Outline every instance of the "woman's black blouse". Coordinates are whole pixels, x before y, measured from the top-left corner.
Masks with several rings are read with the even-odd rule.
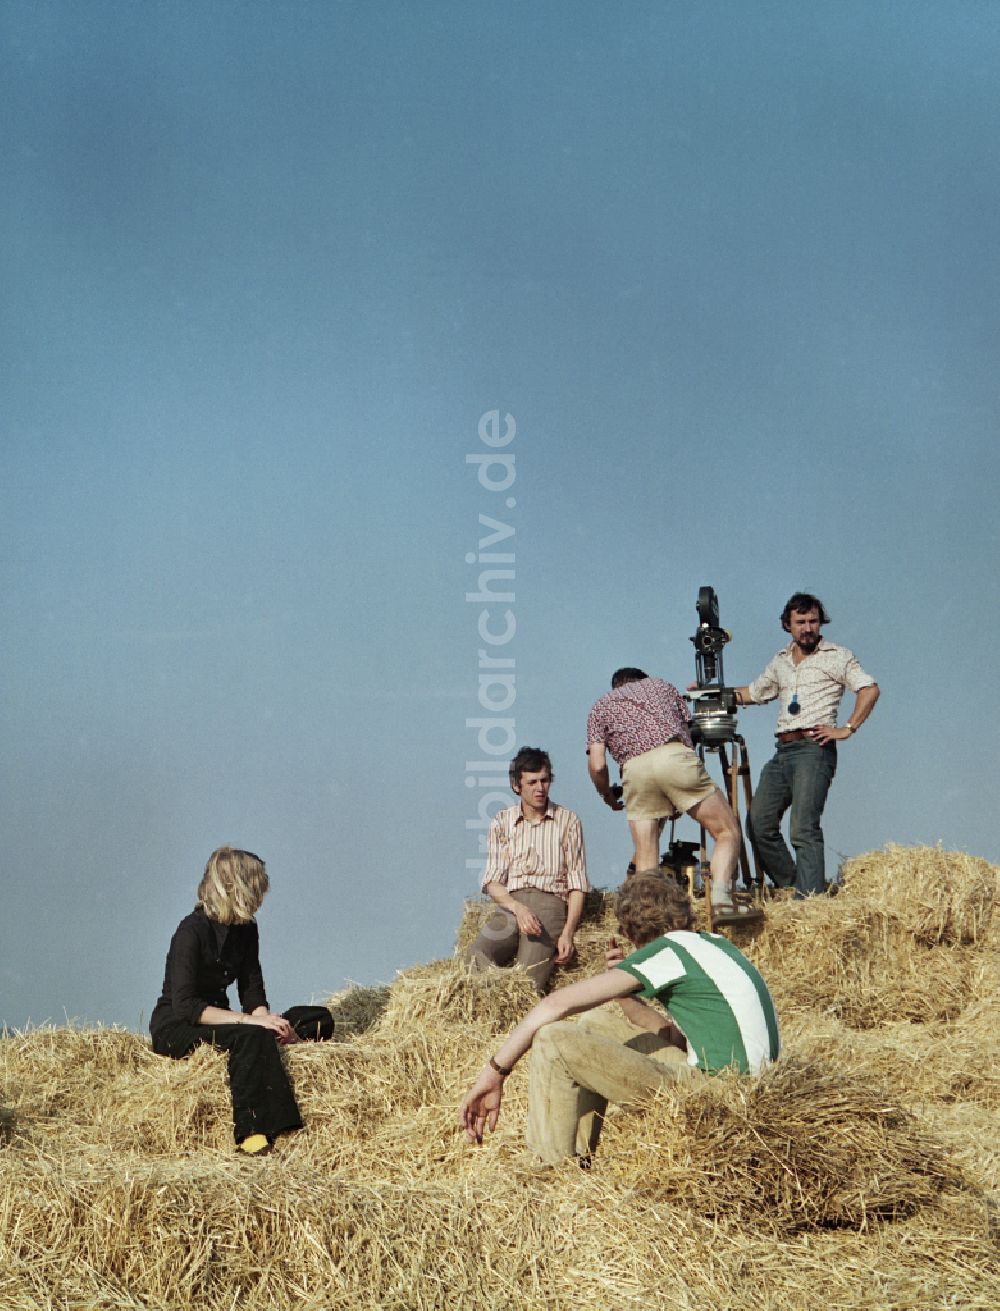
[[[241,1007],[247,1014],[267,1003],[259,956],[259,939],[257,923],[223,925],[209,919],[201,906],[181,921],[172,938],[167,956],[162,994],[150,1020],[151,1029],[156,1020],[176,1019],[195,1025],[207,1005],[229,1009],[227,988],[236,981]]]

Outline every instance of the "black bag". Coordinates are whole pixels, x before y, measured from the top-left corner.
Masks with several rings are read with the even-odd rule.
[[[334,1020],[330,1012],[325,1006],[301,1005],[291,1007],[283,1015],[292,1025],[300,1039],[315,1041],[324,1041],[333,1037],[335,1029]]]

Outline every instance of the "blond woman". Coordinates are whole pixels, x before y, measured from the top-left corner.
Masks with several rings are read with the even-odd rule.
[[[281,1058],[280,1047],[300,1039],[289,1017],[270,1011],[259,959],[258,930],[255,916],[270,885],[263,860],[250,852],[223,846],[211,855],[198,888],[196,909],[182,920],[172,938],[168,952],[162,993],[149,1022],[155,1052],[180,1060],[203,1042],[227,1052],[236,1144],[244,1154],[257,1155],[267,1151],[278,1135],[301,1127],[301,1117]],[[231,1009],[226,990],[236,982],[241,1009]]]

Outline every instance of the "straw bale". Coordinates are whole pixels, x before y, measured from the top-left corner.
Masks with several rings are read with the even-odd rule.
[[[960,1013],[967,1000],[975,957],[965,948],[930,948],[921,944],[888,913],[843,893],[835,898],[819,897],[800,902],[770,903],[765,928],[754,940],[741,946],[762,972],[782,1014],[799,1010],[831,1014],[860,1029],[902,1019],[918,1021],[952,1018]]]
[[[619,1140],[613,1155],[622,1186],[672,1205],[687,1205],[707,1217],[748,1224],[780,1234],[819,1228],[865,1229],[873,1220],[903,1218],[932,1202],[943,1188],[958,1186],[962,1177],[899,1099],[866,1079],[813,1063],[789,1053],[755,1082],[727,1075],[664,1094],[650,1114],[623,1117],[636,1141],[635,1151]]]
[[[888,845],[881,851],[858,856],[846,862],[842,870],[844,890],[899,920],[918,941],[928,945],[976,943],[988,932],[1000,891],[1000,869],[983,859],[959,852],[946,852],[939,847]]]
[[[37,1116],[56,1114],[64,1107],[79,1102],[82,1095],[88,1101],[94,1086],[106,1087],[109,1081],[124,1076],[138,1068],[148,1058],[148,1043],[128,1031],[114,1028],[84,1029],[70,1025],[59,1028],[47,1025],[27,1032],[13,1032],[2,1040],[3,1066],[15,1072],[27,1060],[31,1075],[33,1114]],[[9,1082],[0,1083],[10,1092],[18,1076],[12,1072]]]
[[[996,1109],[985,1107],[981,1103],[957,1099],[950,1102],[926,1101],[914,1105],[915,1111],[948,1153],[950,1157],[992,1207],[993,1236],[1000,1242],[1000,1139]]]
[[[476,973],[459,959],[419,966],[398,975],[378,1028],[382,1034],[418,1029],[429,1024],[446,1024],[489,1034],[505,1034],[538,999],[527,973],[517,969],[490,969]]]
[[[375,1181],[371,1185],[337,1172],[315,1177],[304,1187],[272,1160],[266,1173],[253,1170],[212,1171],[196,1160],[183,1172],[164,1166],[118,1171],[91,1163],[86,1173],[48,1174],[22,1214],[7,1268],[19,1272],[21,1287],[56,1288],[79,1305],[112,1305],[111,1298],[139,1294],[143,1305],[258,1308],[284,1306],[412,1308],[431,1307],[638,1307],[649,1281],[686,1278],[687,1287],[701,1292],[725,1277],[726,1254],[713,1254],[706,1228],[694,1229],[680,1213],[644,1226],[628,1215],[595,1223],[592,1191],[585,1180],[562,1177],[540,1208],[515,1166],[482,1182]],[[63,1265],[64,1244],[72,1244],[78,1261]],[[102,1299],[83,1302],[96,1286]],[[731,1280],[724,1281],[726,1299],[733,1292]],[[100,1269],[99,1281],[86,1275]]]
[[[390,995],[390,988],[386,986],[366,987],[351,983],[349,987],[331,996],[326,1003],[332,1014],[335,1025],[335,1041],[341,1041],[364,1032],[375,1024],[384,1011]]]
[[[993,1054],[996,1039],[984,1042],[965,1026],[964,1015],[954,1022],[923,1024],[902,1021],[865,1031],[850,1030],[833,1019],[812,1021],[808,1016],[799,1016],[783,1030],[784,1042],[811,1060],[828,1062],[850,1074],[873,1080],[888,1088],[905,1089],[909,1101],[925,1110],[932,1105],[938,1114],[956,1102],[981,1108],[986,1114],[1000,1112],[1000,1067]]]
[[[862,1235],[837,1231],[806,1232],[777,1243],[756,1239],[745,1273],[742,1296],[766,1311],[798,1311],[812,1307],[822,1311],[928,1311],[951,1307],[969,1311],[994,1311],[1000,1303],[1000,1283],[994,1247],[985,1226],[986,1209],[980,1202],[970,1207],[961,1195],[946,1194],[935,1212],[892,1224],[873,1225]]]

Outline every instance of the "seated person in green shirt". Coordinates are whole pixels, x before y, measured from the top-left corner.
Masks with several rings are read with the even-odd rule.
[[[494,1130],[499,1116],[504,1079],[527,1049],[532,1046],[526,1138],[529,1148],[550,1165],[575,1155],[584,1160],[593,1152],[608,1102],[630,1106],[640,1105],[666,1084],[732,1067],[753,1075],[779,1056],[780,1039],[774,1004],[764,981],[750,961],[723,936],[694,931],[690,899],[675,881],[649,869],[630,878],[619,891],[617,911],[621,933],[638,948],[625,958],[612,942],[607,972],[560,988],[539,1002],[514,1029],[482,1070],[462,1104],[459,1120],[471,1142],[481,1143],[485,1129]],[[567,1017],[595,1009],[618,1000],[623,1016],[605,1008],[580,1023],[566,1023]]]

